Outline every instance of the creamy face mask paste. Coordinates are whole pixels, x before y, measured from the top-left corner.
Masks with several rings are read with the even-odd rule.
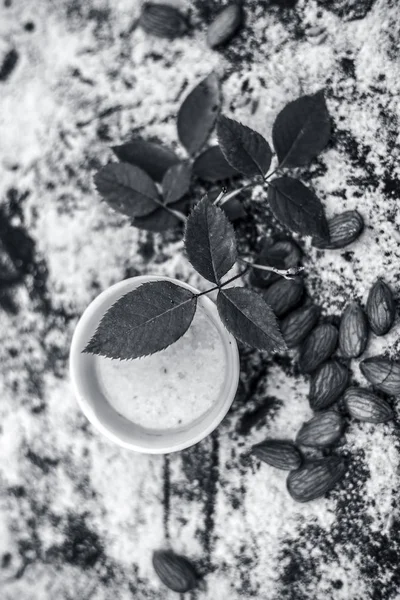
[[[240,367],[236,341],[221,322],[216,305],[212,300],[203,296],[198,299],[196,312],[190,327],[178,341],[161,351],[149,356],[128,360],[119,360],[82,352],[96,331],[102,318],[109,308],[121,297],[146,282],[160,280],[170,281],[198,293],[192,286],[174,279],[149,275],[135,277],[119,282],[102,292],[86,309],[76,327],[71,344],[70,357],[71,381],[77,401],[88,419],[100,432],[115,443],[135,451],[158,454],[178,451],[193,445],[211,433],[220,423],[230,408],[237,390]]]
[[[225,378],[226,362],[224,347],[219,333],[212,320],[199,305],[189,329],[182,338],[167,348],[150,356],[123,361],[96,356],[95,360],[97,375],[101,389],[110,405],[122,416],[143,428],[164,430],[184,427],[195,421],[208,412],[221,394]]]

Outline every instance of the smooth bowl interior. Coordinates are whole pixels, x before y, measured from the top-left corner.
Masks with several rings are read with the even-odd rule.
[[[147,453],[167,453],[183,449],[196,443],[205,437],[217,427],[228,411],[235,397],[239,376],[239,358],[236,340],[226,329],[220,320],[216,306],[209,298],[202,296],[198,300],[199,304],[214,324],[220,336],[225,355],[225,377],[220,396],[206,413],[186,427],[167,430],[152,430],[143,428],[123,417],[109,404],[101,388],[97,375],[95,355],[83,353],[82,351],[95,332],[103,315],[120,297],[144,283],[157,280],[165,280],[173,282],[196,293],[199,291],[187,284],[171,278],[152,276],[139,276],[122,281],[104,291],[86,309],[76,327],[71,344],[70,357],[70,370],[73,389],[79,404],[89,421],[102,433],[117,444],[130,449]]]

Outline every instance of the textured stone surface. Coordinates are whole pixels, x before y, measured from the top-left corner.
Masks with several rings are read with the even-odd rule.
[[[205,45],[206,24],[223,4],[198,0],[181,5],[191,24],[189,36],[173,41],[150,38],[135,26],[141,4],[134,0],[68,0],[64,2],[2,0],[0,24],[0,194],[0,321],[2,340],[0,347],[0,587],[4,600],[105,599],[165,600],[176,596],[162,588],[151,567],[152,550],[170,543],[177,552],[189,555],[205,575],[206,590],[191,595],[191,600],[266,598],[273,600],[396,599],[399,585],[400,518],[397,509],[400,443],[397,424],[373,425],[352,422],[338,453],[351,457],[347,477],[326,498],[300,506],[285,491],[285,474],[247,457],[250,446],[268,436],[293,438],[303,421],[309,420],[308,381],[298,374],[293,354],[271,358],[242,348],[242,379],[233,408],[217,432],[192,449],[166,457],[139,456],[118,448],[96,434],[79,411],[68,381],[68,349],[74,326],[89,301],[113,282],[138,273],[169,274],[203,287],[182,254],[181,230],[171,231],[161,237],[139,232],[99,201],[91,182],[94,171],[112,158],[108,147],[128,139],[132,133],[164,142],[185,156],[177,141],[175,114],[185,94],[214,68],[221,78],[225,113],[260,131],[270,140],[274,116],[290,99],[324,88],[334,127],[330,147],[301,174],[325,203],[328,216],[357,208],[367,224],[360,240],[342,251],[315,250],[304,240],[307,292],[334,321],[352,297],[365,304],[370,285],[382,275],[398,295],[399,234],[399,23],[397,2],[386,0],[373,2],[245,1],[246,25],[223,52],[212,52]],[[236,226],[242,253],[258,250],[260,237],[274,225],[260,187],[244,200],[249,216]],[[371,342],[367,353],[399,355],[399,320],[389,335]],[[356,362],[351,364],[355,382],[364,382]]]

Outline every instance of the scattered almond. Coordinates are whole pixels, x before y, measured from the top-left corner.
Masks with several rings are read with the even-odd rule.
[[[334,487],[338,481],[342,479],[346,471],[346,464],[342,458],[335,456],[331,456],[326,458],[307,461],[301,468],[291,472],[288,476],[287,481],[287,488],[293,499],[299,502],[305,502],[313,500],[323,495]]]
[[[243,15],[241,5],[238,3],[234,3],[222,9],[217,15],[209,27],[207,34],[207,42],[210,47],[213,48],[220,46],[228,42],[236,32],[241,24]]]
[[[304,424],[299,431],[296,438],[296,442],[300,445],[318,447],[323,447],[331,445],[338,441],[342,434],[344,422],[341,416],[336,411],[328,411],[318,414]]]
[[[393,295],[389,287],[382,279],[378,279],[369,292],[366,309],[369,323],[372,330],[378,336],[384,335],[389,331],[393,324],[395,317],[395,305]]]
[[[302,462],[302,455],[300,451],[292,442],[284,440],[276,440],[270,439],[253,446],[251,451],[253,455],[270,465],[276,468],[284,470],[289,470],[299,468]]]
[[[339,398],[346,388],[349,378],[349,372],[347,368],[336,360],[330,360],[321,365],[312,376],[310,386],[310,395],[309,399],[310,405],[313,410],[321,410],[331,405]]]
[[[300,351],[299,364],[300,370],[304,373],[310,373],[315,370],[318,366],[329,358],[334,351],[337,343],[338,335],[338,330],[333,324],[321,324],[313,329],[303,344]]]
[[[364,312],[361,307],[357,302],[353,302],[346,307],[342,317],[339,329],[339,346],[342,356],[346,358],[354,358],[360,356],[364,351],[366,347],[368,339],[368,329],[367,320]]]
[[[393,418],[393,410],[387,401],[377,396],[372,392],[366,389],[353,387],[347,389],[344,395],[344,399],[345,405],[350,415],[355,418],[364,421],[375,423],[385,422]]]

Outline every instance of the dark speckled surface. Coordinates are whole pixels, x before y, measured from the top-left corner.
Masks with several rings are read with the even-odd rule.
[[[382,274],[399,297],[399,146],[398,7],[394,1],[245,0],[246,23],[234,41],[220,52],[210,52],[204,44],[204,27],[223,3],[198,1],[182,5],[192,25],[188,36],[170,43],[146,37],[137,26],[139,1],[71,0],[61,3],[2,0],[0,7],[0,168],[0,330],[0,600],[166,600],[177,596],[163,588],[151,569],[152,550],[168,545],[191,558],[204,578],[203,589],[189,595],[190,600],[269,598],[275,600],[398,600],[400,583],[398,494],[400,438],[398,422],[379,426],[351,423],[341,444],[332,450],[350,461],[347,476],[327,497],[302,506],[292,501],[285,490],[285,475],[251,459],[248,448],[268,435],[293,438],[301,423],[312,415],[307,403],[308,381],[298,373],[295,354],[269,357],[241,347],[241,381],[233,408],[217,431],[193,448],[165,457],[142,456],[117,448],[97,434],[80,413],[68,382],[68,352],[72,333],[80,314],[99,292],[120,279],[141,273],[169,274],[204,287],[181,254],[181,229],[159,236],[137,231],[99,202],[91,183],[92,172],[112,158],[108,147],[137,134],[169,144],[182,156],[175,130],[176,110],[187,91],[214,67],[222,79],[225,113],[253,127],[270,139],[273,118],[289,99],[324,88],[334,130],[328,149],[298,175],[320,195],[329,215],[357,207],[367,224],[360,240],[342,251],[318,251],[302,240],[307,293],[323,306],[323,317],[337,322],[344,305],[354,296],[364,303],[370,284]],[[259,188],[242,200],[249,216],[235,225],[242,253],[257,252],[263,234],[277,228]],[[369,354],[384,352],[397,357],[399,320],[388,337],[370,340]],[[356,362],[350,365],[354,382],[363,382]],[[327,33],[316,42],[309,29],[317,26]],[[197,183],[193,193],[199,195],[205,190]]]

